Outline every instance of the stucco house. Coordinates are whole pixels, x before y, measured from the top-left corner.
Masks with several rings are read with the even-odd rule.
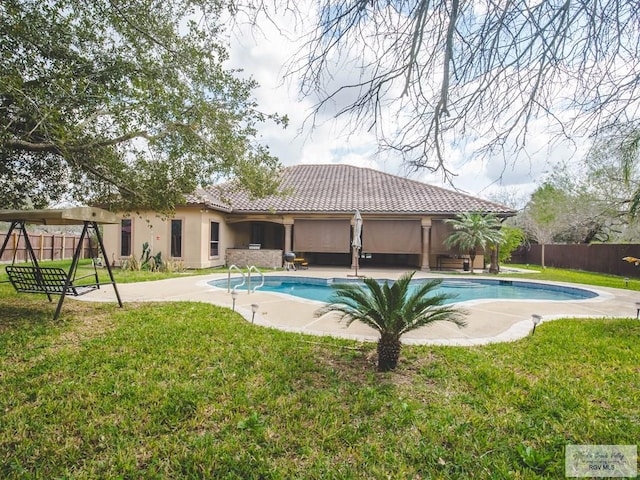
[[[131,255],[141,256],[143,243],[148,243],[153,254],[160,252],[163,258],[177,258],[188,268],[201,268],[235,264],[241,266],[282,267],[284,252],[292,251],[312,265],[328,265],[351,266],[355,261],[351,245],[356,208],[362,215],[362,248],[359,260],[359,266],[392,266],[425,269],[462,268],[463,258],[460,252],[446,248],[445,241],[452,229],[443,220],[465,211],[491,212],[501,217],[513,216],[516,212],[502,205],[457,192],[374,170],[346,165],[327,164],[323,165],[297,165],[284,169],[282,187],[289,195],[252,199],[244,192],[225,191],[218,186],[198,190],[188,197],[185,205],[177,208],[172,218],[164,218],[151,211],[121,217],[121,224],[104,226],[104,240],[110,260],[118,262]],[[479,254],[473,267],[482,268],[484,259]]]

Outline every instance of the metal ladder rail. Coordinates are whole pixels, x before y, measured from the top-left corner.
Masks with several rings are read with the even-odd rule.
[[[231,270],[235,270],[242,275],[243,281],[239,284],[234,286],[233,289],[234,294],[237,288],[245,285],[247,280],[245,275],[240,268],[235,265],[231,265],[228,270],[228,284],[227,282],[228,288],[227,287],[228,294],[231,290],[230,286],[231,280]]]
[[[252,265],[248,267],[248,274],[249,278],[248,291],[250,293],[264,286],[265,279],[263,273],[254,265]],[[261,283],[252,289],[251,288],[251,274],[252,270],[261,276]]]

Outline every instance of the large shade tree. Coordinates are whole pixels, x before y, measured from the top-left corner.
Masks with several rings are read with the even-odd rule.
[[[258,125],[265,121],[286,122],[286,117],[261,112],[251,94],[257,83],[223,67],[228,57],[222,23],[227,3],[216,0],[89,0],[4,0],[0,5],[0,158],[0,208],[42,206],[52,202],[71,199],[99,202],[118,208],[152,208],[168,212],[196,187],[221,177],[234,179],[257,196],[275,191],[279,162],[256,139]]]
[[[617,125],[600,133],[580,165],[559,165],[545,180],[543,184],[533,195],[523,213],[527,214],[530,205],[542,201],[542,196],[548,196],[549,187],[555,192],[550,195],[553,202],[547,201],[542,211],[556,212],[556,216],[561,218],[554,240],[571,243],[589,243],[593,241],[605,242],[610,241],[625,242],[638,240],[638,211],[640,204],[640,130],[629,125]]]
[[[567,206],[570,201],[567,193],[550,183],[545,183],[537,189],[532,195],[530,200],[523,211],[518,217],[518,221],[523,228],[527,233],[528,237],[541,245],[541,266],[545,268],[545,245],[552,243],[558,234],[566,229],[569,216],[566,211]]]
[[[632,240],[635,235],[629,211],[634,189],[626,179],[630,174],[636,179],[633,183],[637,185],[637,172],[625,174],[620,160],[615,158],[614,152],[618,149],[611,149],[603,145],[593,149],[580,169],[558,166],[533,193],[526,205],[514,221],[526,231],[528,237],[542,245],[542,263],[544,267],[544,245],[551,243],[583,243]]]
[[[610,206],[610,210],[624,214],[630,214],[631,219],[637,220],[640,212],[640,128],[627,125],[618,125],[600,135],[588,155],[586,164],[587,168],[586,174],[582,178],[583,183],[587,185],[593,190]]]
[[[457,143],[481,153],[505,153],[504,162],[529,160],[511,154],[528,144],[535,127],[542,123],[561,139],[575,135],[598,134],[604,127],[626,123],[638,125],[640,119],[636,114],[640,101],[640,9],[636,0],[519,1],[401,0],[368,1],[358,0],[321,0],[310,7],[307,2],[277,1],[284,11],[303,4],[302,16],[309,11],[314,18],[298,60],[291,67],[291,73],[302,78],[301,92],[317,100],[317,113],[337,104],[339,113],[354,119],[354,127],[376,131],[382,147],[401,153],[410,165],[448,171],[447,148]],[[270,3],[246,0],[264,9]]]

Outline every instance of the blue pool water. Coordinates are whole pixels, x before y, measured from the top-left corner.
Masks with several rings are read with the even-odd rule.
[[[445,279],[435,293],[443,293],[455,296],[446,303],[457,303],[472,300],[484,299],[533,300],[547,300],[554,301],[579,300],[597,297],[596,293],[578,288],[511,280],[477,279]],[[332,284],[360,282],[355,279],[330,279],[307,277],[273,276],[265,276],[265,285],[258,290],[291,295],[306,299],[324,302],[329,302],[334,291],[331,287]],[[227,278],[208,282],[212,286],[227,289]],[[242,277],[231,278],[231,288],[242,283]],[[414,279],[411,283],[417,285],[425,282],[429,279]],[[261,279],[252,277],[252,288],[260,283]],[[246,291],[246,285],[237,289]]]

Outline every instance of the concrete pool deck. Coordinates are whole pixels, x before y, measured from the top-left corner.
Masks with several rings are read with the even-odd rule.
[[[402,339],[404,344],[429,344],[466,346],[516,340],[529,334],[533,326],[531,314],[542,315],[542,322],[564,317],[635,317],[637,312],[635,302],[640,302],[640,292],[632,290],[587,286],[554,282],[542,282],[560,285],[577,287],[597,292],[599,296],[595,298],[575,301],[519,300],[476,300],[457,304],[467,312],[465,329],[448,322],[439,322],[403,335]],[[375,341],[379,338],[377,332],[357,322],[348,327],[334,313],[317,318],[313,314],[323,303],[259,290],[253,293],[238,292],[235,308],[248,322],[252,320],[251,304],[259,305],[254,320],[254,324],[288,331],[316,335],[326,335],[364,341]],[[227,290],[209,286],[208,281],[228,278],[225,273],[200,276],[188,276],[157,281],[126,284],[118,284],[118,290],[126,308],[126,302],[174,301],[199,301],[232,308],[233,303],[231,295]],[[264,275],[347,279],[355,271],[345,268],[318,268],[306,270],[290,271],[275,271]],[[495,275],[440,273],[418,271],[413,278],[442,278],[453,277],[457,279],[496,278]],[[394,280],[407,270],[395,269],[360,269],[359,275]],[[91,301],[117,301],[112,287],[104,287],[80,298]],[[519,280],[516,276],[507,280]],[[535,282],[529,279],[521,280]]]

